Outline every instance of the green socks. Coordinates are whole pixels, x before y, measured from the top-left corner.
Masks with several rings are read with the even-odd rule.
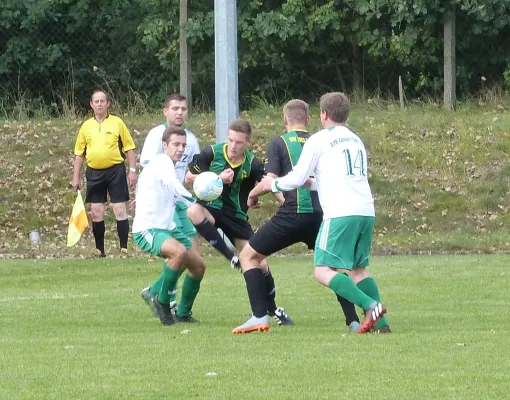
[[[149,293],[153,296],[154,296],[160,292],[161,287],[163,280],[164,275],[163,274],[150,286],[149,291]],[[177,292],[176,288],[169,293],[170,299],[170,303],[176,300],[176,296]],[[181,270],[180,272],[179,270],[179,277],[181,276],[184,271],[185,270]]]
[[[367,295],[356,286],[350,277],[345,274],[339,273],[329,282],[329,288],[337,294],[360,307],[364,310],[368,310],[375,300]]]
[[[161,277],[155,282],[161,281],[161,285],[158,296],[158,301],[162,304],[169,304],[170,300],[170,293],[175,291],[177,284],[181,271],[177,271],[172,269],[167,266],[166,261],[163,265],[163,273]]]
[[[176,313],[178,317],[186,317],[190,315],[194,301],[200,289],[202,278],[194,278],[187,274],[186,275],[183,282],[181,298],[179,303],[178,308]]]
[[[378,302],[380,302],[380,296],[379,292],[378,287],[375,281],[372,277],[369,277],[364,279],[357,283],[357,287],[366,294]],[[379,319],[375,325],[375,328],[379,329],[385,326],[389,325],[385,317],[384,316]]]

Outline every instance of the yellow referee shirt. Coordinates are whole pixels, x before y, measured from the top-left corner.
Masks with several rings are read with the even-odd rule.
[[[83,123],[79,131],[75,146],[74,154],[78,156],[85,156],[86,160],[88,166],[95,169],[105,169],[124,162],[125,158],[125,152],[132,150],[136,147],[127,127],[119,117],[113,115],[109,115],[99,124],[95,118],[90,118]]]

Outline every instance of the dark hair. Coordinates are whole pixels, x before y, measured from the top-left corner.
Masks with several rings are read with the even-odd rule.
[[[245,133],[249,139],[250,138],[251,138],[252,133],[252,129],[250,123],[247,121],[243,119],[237,119],[233,121],[230,124],[228,129],[237,132]]]
[[[172,135],[186,136],[186,133],[184,129],[180,127],[174,126],[168,126],[165,130],[163,134],[162,141],[168,144],[170,141]]]
[[[90,100],[91,102],[93,97],[96,93],[101,93],[105,94],[106,97],[108,102],[111,102],[111,98],[109,94],[109,93],[104,90],[100,89],[97,89],[96,91],[95,89],[91,95]]]
[[[349,108],[350,104],[349,100],[345,94],[340,92],[331,92],[323,95],[320,100],[320,109],[328,114],[328,117],[335,122],[339,123],[343,123],[347,120],[349,113]]]
[[[283,112],[286,117],[290,123],[306,124],[308,120],[308,104],[301,100],[297,99],[293,99],[286,103],[283,108]]]
[[[181,102],[181,101],[185,101],[187,100],[186,96],[179,94],[176,93],[168,95],[164,103],[164,108],[166,108],[171,104],[169,103],[173,100]]]

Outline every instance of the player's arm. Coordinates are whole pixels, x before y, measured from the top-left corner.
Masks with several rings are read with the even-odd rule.
[[[208,171],[211,163],[214,158],[214,152],[212,146],[207,146],[199,153],[194,156],[192,160],[188,165],[189,168],[185,176],[185,183],[189,184],[194,182],[196,176],[202,172]]]
[[[140,166],[145,167],[154,156],[158,154],[161,144],[161,138],[157,131],[151,129],[148,134],[144,142],[141,153],[140,158]]]
[[[317,164],[319,156],[319,150],[315,148],[313,137],[312,136],[305,144],[297,164],[294,166],[293,170],[283,177],[275,179],[271,181],[271,192],[286,191],[296,189],[304,185]]]
[[[83,165],[86,149],[86,142],[83,125],[80,129],[75,143],[75,147],[74,151],[75,157],[73,168],[73,173],[72,186],[74,191],[80,189],[80,180],[81,170]]]
[[[172,162],[164,165],[158,166],[159,168],[155,169],[158,171],[158,179],[166,186],[171,186],[174,191],[177,198],[188,206],[194,203],[195,201],[192,194],[189,192],[187,190],[178,179],[176,175],[174,166]]]

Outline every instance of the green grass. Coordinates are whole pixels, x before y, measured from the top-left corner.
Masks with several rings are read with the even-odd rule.
[[[277,285],[279,302],[296,320],[295,328],[283,328],[273,325],[269,332],[238,336],[231,335],[231,329],[245,321],[249,308],[243,279],[218,258],[208,258],[208,271],[194,309],[200,324],[164,327],[154,318],[139,296],[139,291],[158,274],[161,262],[144,259],[69,260],[47,261],[14,260],[0,262],[0,307],[1,311],[0,360],[0,399],[253,399],[331,399],[354,398],[385,399],[459,399],[506,398],[510,389],[508,346],[510,335],[508,331],[508,258],[504,256],[467,255],[439,257],[410,256],[374,257],[370,268],[377,280],[389,311],[388,318],[394,332],[389,335],[347,335],[336,299],[330,291],[314,282],[311,257],[277,257],[270,260]],[[217,376],[205,376],[214,371]]]

